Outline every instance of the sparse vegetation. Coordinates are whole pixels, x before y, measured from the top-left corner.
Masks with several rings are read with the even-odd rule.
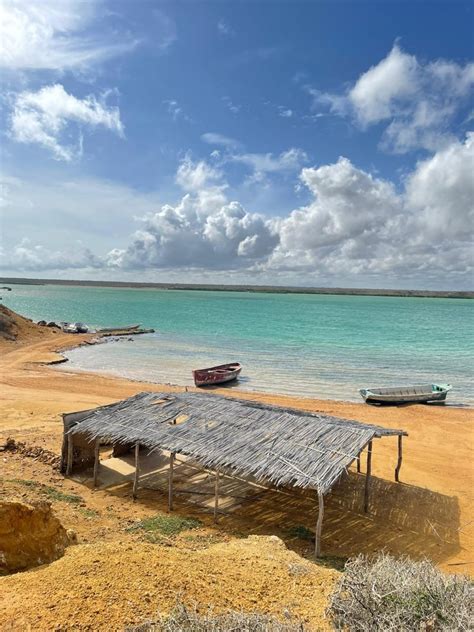
[[[331,598],[327,613],[337,630],[349,630],[353,632],[372,632],[455,631],[466,631],[474,629],[473,583],[465,576],[443,574],[428,560],[417,562],[406,557],[396,558],[381,552],[374,559],[361,555],[348,561],[340,581]]]
[[[36,489],[47,497],[50,501],[64,502],[72,504],[78,504],[84,502],[84,500],[81,496],[74,494],[67,494],[58,489],[35,481],[23,479],[10,479],[5,482],[13,483]]]
[[[77,511],[82,515],[87,518],[95,518],[99,517],[99,513],[95,510],[87,508],[79,507],[78,507]]]
[[[184,518],[177,515],[158,514],[152,517],[143,519],[128,529],[130,532],[140,531],[144,532],[147,540],[154,543],[162,543],[163,537],[168,538],[176,535],[183,531],[199,528],[202,524],[199,520],[192,518]]]
[[[286,534],[290,537],[297,538],[308,541],[314,541],[315,537],[315,533],[303,525],[298,525],[291,527],[287,531],[286,529]]]
[[[199,613],[197,609],[190,609],[181,604],[168,616],[164,617],[158,616],[157,620],[152,622],[146,622],[140,625],[126,628],[126,632],[304,632],[305,628],[301,622],[282,622],[270,616],[259,613],[245,613],[232,611],[225,614],[216,614],[211,610],[204,614]]]

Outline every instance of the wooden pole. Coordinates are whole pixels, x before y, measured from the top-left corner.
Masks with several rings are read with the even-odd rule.
[[[68,476],[70,475],[72,471],[73,461],[73,438],[71,434],[67,434],[67,460],[66,475]]]
[[[97,485],[99,468],[100,460],[100,440],[96,439],[94,454],[94,458],[93,481],[93,486],[96,487]]]
[[[369,441],[367,448],[367,464],[365,484],[364,501],[364,512],[368,514],[369,502],[369,496],[371,477],[371,472],[372,450],[372,441]]]
[[[174,467],[175,453],[171,451],[170,455],[169,466],[168,497],[169,495],[168,502],[168,510],[171,512],[173,509],[173,471]]]
[[[215,491],[214,512],[214,522],[217,523],[218,521],[218,513],[219,491],[219,471],[217,470],[215,474]]]
[[[139,454],[140,446],[139,442],[136,442],[135,447],[135,469],[132,494],[133,499],[136,499],[137,497],[139,478],[140,471],[139,470]]]
[[[399,434],[398,439],[398,459],[397,464],[395,470],[395,481],[399,483],[399,473],[401,468],[402,462],[402,442],[403,436]]]
[[[357,472],[360,473],[361,471],[361,459],[360,454],[359,454],[356,461],[357,461]]]
[[[321,537],[322,527],[324,512],[324,497],[322,493],[318,489],[318,515],[315,534],[315,557],[321,557]]]

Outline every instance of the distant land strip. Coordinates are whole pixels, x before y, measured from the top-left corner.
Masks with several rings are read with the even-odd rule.
[[[265,286],[253,285],[190,284],[174,283],[125,282],[115,281],[71,280],[17,278],[0,277],[0,283],[7,285],[21,284],[36,285],[52,285],[143,289],[189,290],[247,292],[293,294],[357,295],[362,296],[422,297],[429,298],[459,298],[474,299],[474,291],[417,290],[401,289],[342,288],[324,287]]]

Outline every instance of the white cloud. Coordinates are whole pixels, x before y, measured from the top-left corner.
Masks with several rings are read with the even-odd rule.
[[[256,182],[260,182],[264,180],[267,174],[270,174],[290,172],[299,170],[308,160],[307,154],[302,150],[298,148],[291,148],[277,155],[270,153],[236,153],[229,156],[228,160],[246,165],[252,169],[251,181]]]
[[[176,100],[172,99],[173,100],[164,100],[163,102],[167,107],[168,112],[174,121],[181,119],[190,122],[191,120],[189,116],[185,112],[182,106]]]
[[[386,58],[361,75],[348,94],[348,98],[355,110],[359,122],[363,125],[375,123],[388,118],[392,118],[401,103],[414,97],[417,92],[419,66],[415,57],[402,52],[398,46],[394,46]]]
[[[126,268],[178,268],[227,269],[244,268],[270,255],[278,241],[278,235],[273,231],[271,222],[260,215],[248,213],[238,202],[228,200],[224,193],[226,185],[220,181],[220,173],[202,161],[195,164],[187,157],[178,170],[177,181],[187,193],[176,206],[164,205],[159,211],[143,218],[144,228],[136,232],[130,245],[125,249],[114,249],[107,255],[108,266]]]
[[[341,278],[376,279],[378,286],[395,281],[431,287],[450,287],[471,282],[473,260],[471,242],[472,235],[474,188],[472,175],[474,163],[474,139],[470,134],[464,143],[456,141],[427,160],[420,163],[406,181],[406,189],[398,194],[392,184],[356,168],[348,159],[341,158],[336,164],[302,170],[301,179],[314,195],[314,200],[310,205],[294,211],[286,218],[278,220],[279,243],[268,263],[269,269],[294,270],[316,273],[330,282],[339,283]]]
[[[100,37],[93,38],[84,34],[87,28],[91,26],[98,17],[99,2],[76,0],[42,0],[38,2],[30,0],[2,0],[0,7],[0,67],[16,70],[48,69],[57,71],[86,67],[103,60],[132,49],[138,42],[127,35],[114,33],[109,36],[103,28]]]
[[[312,95],[315,107],[326,105],[335,115],[352,116],[362,130],[373,124],[385,123],[386,127],[382,139],[382,147],[397,154],[420,148],[435,151],[453,142],[454,138],[449,132],[449,127],[455,116],[463,107],[474,85],[474,63],[469,63],[463,66],[452,61],[440,60],[424,63],[395,45],[386,57],[361,75],[355,83],[342,94],[323,93],[306,85],[307,91]]]
[[[285,118],[291,118],[293,115],[293,110],[289,108],[282,106],[278,106],[278,113],[280,117]]]
[[[454,142],[449,146],[428,159],[419,163],[414,171],[408,178],[406,184],[406,194],[407,204],[417,215],[422,230],[427,232],[432,240],[443,239],[454,239],[472,244],[472,232],[474,228],[474,133],[469,133],[464,143]]]
[[[0,251],[0,269],[15,269],[23,271],[32,271],[39,272],[47,270],[103,268],[103,261],[92,253],[89,249],[75,245],[76,246],[63,251],[57,250],[50,250],[42,245],[33,243],[29,239],[25,238],[19,243],[13,247],[11,251],[7,253],[3,250]]]
[[[75,124],[82,128],[87,127],[91,128],[102,127],[114,132],[123,138],[124,130],[118,107],[108,106],[93,95],[80,99],[66,92],[61,83],[41,88],[38,92],[23,92],[16,96],[11,117],[11,125],[10,134],[13,139],[20,143],[38,144],[50,150],[57,160],[69,161],[81,155],[82,149],[82,138],[80,134],[76,146],[65,144],[62,140],[70,124]]]
[[[381,227],[398,216],[401,211],[400,202],[391,184],[382,180],[374,178],[369,174],[354,167],[348,159],[340,158],[337,163],[317,168],[307,168],[302,170],[301,179],[314,196],[315,201],[309,206],[292,212],[281,224],[282,249],[290,251],[309,250],[364,236],[364,242],[373,235],[378,236]]]
[[[233,35],[234,33],[233,29],[230,26],[225,20],[221,19],[220,19],[217,24],[217,29],[220,35],[227,36]]]
[[[219,170],[212,167],[204,161],[193,162],[189,156],[186,156],[179,166],[176,175],[176,181],[184,191],[198,192],[202,190],[209,190],[211,186],[215,186],[215,183],[221,179],[222,174]]]
[[[211,145],[215,145],[223,147],[227,149],[235,149],[240,147],[241,143],[235,139],[226,136],[218,133],[210,132],[202,134],[201,138],[203,141]]]
[[[225,96],[221,98],[227,108],[234,114],[238,114],[239,113],[241,109],[241,105],[237,104],[232,101],[230,97],[226,96]]]
[[[390,182],[358,168],[345,157],[332,164],[302,169],[300,179],[312,196],[312,202],[281,217],[269,217],[246,210],[238,201],[229,199],[223,172],[203,161],[194,162],[187,156],[178,168],[176,180],[186,193],[175,205],[161,205],[157,211],[149,212],[150,200],[139,204],[138,196],[129,195],[124,204],[129,213],[128,222],[122,221],[121,231],[130,225],[130,213],[141,216],[141,228],[126,240],[122,232],[122,244],[113,245],[114,236],[108,231],[113,213],[104,220],[102,229],[113,246],[100,252],[96,247],[71,249],[71,254],[24,243],[3,257],[3,268],[8,260],[14,262],[17,269],[40,270],[52,268],[78,270],[81,265],[97,274],[121,273],[133,279],[134,269],[141,278],[156,269],[173,276],[173,280],[198,280],[213,272],[209,281],[220,279],[226,270],[226,282],[280,282],[302,285],[362,285],[380,287],[466,288],[472,284],[473,258],[471,235],[473,219],[474,185],[472,175],[474,163],[474,135],[468,135],[464,142],[455,141],[418,165],[404,180],[400,191]],[[25,213],[31,218],[38,215],[34,208],[27,212],[28,198],[21,198],[16,204],[20,229],[27,225]],[[7,204],[12,191],[21,189],[21,182],[12,179],[5,181],[4,194]],[[116,194],[117,218],[121,218],[120,195]]]

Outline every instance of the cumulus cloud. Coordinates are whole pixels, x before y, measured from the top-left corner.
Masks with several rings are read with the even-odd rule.
[[[430,158],[419,163],[413,173],[406,180],[406,203],[417,215],[419,222],[423,229],[429,233],[432,239],[453,239],[472,243],[472,232],[474,225],[474,134],[469,132],[464,143],[455,142]]]
[[[228,282],[274,282],[279,280],[300,285],[311,284],[392,286],[445,288],[468,287],[472,280],[473,258],[471,236],[473,217],[474,185],[472,175],[474,163],[474,135],[469,134],[463,142],[455,141],[419,163],[402,181],[399,190],[390,182],[359,168],[344,156],[332,164],[301,169],[300,181],[311,195],[311,202],[283,217],[268,217],[245,209],[238,201],[230,199],[222,171],[203,161],[194,161],[188,156],[181,162],[175,179],[185,193],[177,205],[163,205],[156,211],[142,214],[140,229],[133,234],[125,247],[114,247],[99,256],[83,250],[69,255],[54,251],[50,253],[30,244],[22,244],[11,258],[26,269],[48,269],[52,266],[75,269],[82,265],[94,270],[122,271],[125,275],[140,270],[140,275],[155,270],[176,274],[180,271],[185,281],[195,274],[214,274],[216,279],[226,270]],[[18,187],[18,182],[6,182],[6,198],[9,188]]]
[[[109,36],[102,30],[101,37],[93,38],[84,33],[98,17],[99,2],[76,0],[42,0],[36,3],[29,0],[2,0],[0,7],[0,67],[16,70],[46,69],[59,71],[67,69],[82,68],[132,49],[139,42],[122,33],[119,38],[116,33]]]
[[[143,218],[144,228],[136,232],[128,249],[114,249],[108,254],[107,261],[111,267],[136,268],[187,268],[227,269],[248,267],[254,260],[261,260],[270,255],[279,240],[272,228],[272,222],[257,214],[247,212],[237,201],[229,201],[224,193],[226,186],[221,180],[221,173],[202,161],[194,163],[188,156],[179,167],[176,181],[187,192],[177,206],[165,205],[158,211]]]
[[[294,211],[286,218],[279,220],[280,243],[267,264],[270,268],[284,270],[316,271],[326,279],[351,278],[413,279],[430,284],[456,283],[456,278],[464,278],[468,283],[472,272],[472,258],[471,237],[474,195],[472,173],[474,162],[474,144],[472,135],[468,135],[464,143],[456,141],[427,160],[420,162],[406,180],[404,192],[398,194],[392,184],[358,169],[347,158],[340,158],[335,164],[302,170],[301,179],[314,195],[314,200],[310,205]]]
[[[37,92],[23,92],[16,96],[11,117],[10,136],[19,143],[38,144],[51,151],[54,157],[58,160],[70,161],[82,153],[82,139],[80,135],[76,147],[66,143],[62,140],[71,123],[83,128],[103,127],[123,137],[124,131],[118,107],[112,106],[107,106],[104,100],[100,101],[92,94],[81,100],[68,93],[60,83],[42,88]]]
[[[342,116],[351,116],[362,129],[384,122],[385,126],[381,144],[384,149],[397,153],[403,153],[419,148],[435,151],[454,141],[448,130],[451,122],[464,105],[474,86],[474,63],[462,65],[452,61],[438,60],[431,62],[422,62],[395,45],[386,57],[361,75],[354,84],[341,94],[324,93],[307,86],[316,107],[327,105],[332,113]]]

